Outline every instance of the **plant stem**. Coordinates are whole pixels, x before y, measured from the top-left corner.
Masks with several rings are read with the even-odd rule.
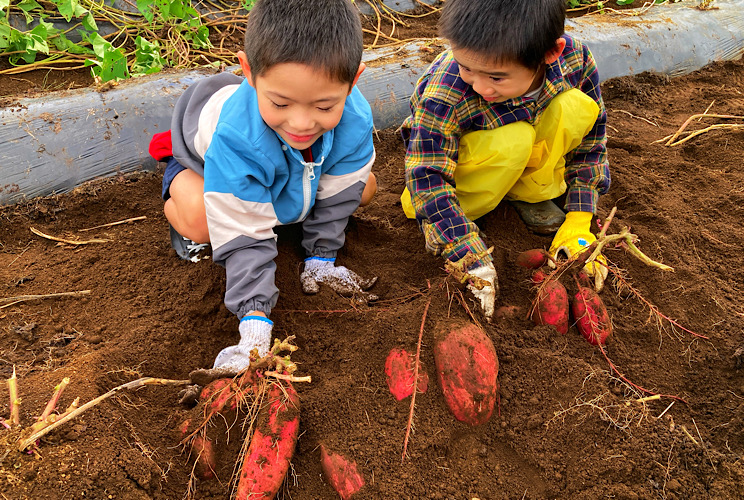
[[[62,393],[66,387],[70,382],[70,377],[64,377],[60,384],[55,387],[55,391],[51,399],[50,399],[41,415],[38,417],[37,422],[45,421],[48,416],[54,411],[58,403]]]
[[[418,373],[423,332],[426,318],[431,301],[430,297],[425,306],[422,318],[418,340],[415,360],[413,377],[414,381],[414,389],[412,395],[407,426],[404,440],[401,463],[403,463],[407,454],[407,447],[411,430],[413,425],[415,402],[416,395],[418,391]]]
[[[56,421],[41,429],[32,433],[29,437],[18,439],[18,447],[19,451],[24,451],[32,445],[39,439],[54,429],[104,400],[123,390],[136,389],[149,385],[174,386],[187,385],[191,384],[191,380],[174,380],[149,377],[144,377],[139,379],[123,384],[112,389],[106,393],[86,403],[82,406],[66,412],[59,417]]]
[[[18,397],[18,390],[16,370],[14,365],[12,376],[7,380],[10,400],[10,421],[12,425],[19,426],[20,424],[20,400]]]

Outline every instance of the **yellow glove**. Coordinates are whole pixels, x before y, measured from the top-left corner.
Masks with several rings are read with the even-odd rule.
[[[579,253],[585,248],[597,240],[590,230],[593,214],[589,212],[569,212],[554,238],[549,251],[552,256],[557,259],[562,255],[569,258]],[[607,262],[605,257],[599,254],[593,262],[586,263],[584,270],[590,277],[594,277],[596,291],[600,291],[608,274]]]

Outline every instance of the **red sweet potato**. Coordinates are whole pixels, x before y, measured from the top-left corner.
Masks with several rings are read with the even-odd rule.
[[[196,471],[199,477],[203,479],[212,479],[215,477],[216,463],[216,457],[212,443],[206,436],[196,435],[193,440],[191,453],[195,456],[196,464]]]
[[[386,360],[385,369],[389,389],[395,398],[399,401],[411,395],[414,389],[414,359],[407,351],[401,348],[393,348],[390,352]],[[418,383],[417,388],[419,393],[424,393],[428,388],[428,375],[422,367],[419,361],[418,378]]]
[[[565,287],[557,280],[551,279],[543,283],[538,291],[532,313],[532,320],[537,325],[552,325],[560,334],[564,335],[568,332],[569,324],[569,305],[568,294]]]
[[[585,339],[593,345],[604,345],[607,339],[612,334],[612,325],[608,313],[604,304],[600,297],[595,291],[588,287],[580,286],[578,292],[572,297],[571,306],[571,311],[579,331]]]
[[[195,458],[195,473],[202,479],[208,480],[215,478],[216,462],[216,457],[212,443],[206,436],[196,435],[191,442],[191,447],[190,456]],[[189,433],[190,419],[186,419],[180,424],[179,429],[182,439],[187,437]]]
[[[449,409],[458,420],[473,425],[485,424],[491,417],[496,399],[498,384],[497,380],[499,364],[494,346],[489,337],[479,328],[472,323],[461,322],[438,327],[435,333],[434,353],[439,382]]]
[[[358,472],[356,462],[347,459],[342,455],[331,452],[329,452],[325,446],[321,444],[321,465],[325,478],[339,495],[342,500],[348,500],[365,485],[364,476]]]
[[[228,378],[221,379],[216,379],[203,388],[200,394],[200,401],[206,405],[205,413],[212,414],[222,411],[226,407],[234,411],[237,407],[237,402],[236,393],[232,385],[234,379]]]
[[[537,269],[545,265],[551,261],[551,256],[545,249],[532,249],[523,252],[518,255],[515,262],[518,265],[530,269]]]
[[[547,277],[550,273],[542,269],[537,269],[532,273],[531,280],[533,283],[538,284],[542,283]]]
[[[258,416],[255,429],[245,456],[243,457],[236,496],[237,500],[244,500],[257,498],[266,499],[273,499],[281,486],[293,455],[299,431],[299,398],[291,383],[277,383],[273,384],[267,395],[268,403],[263,405]]]

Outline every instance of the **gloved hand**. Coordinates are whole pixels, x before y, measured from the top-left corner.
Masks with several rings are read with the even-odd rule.
[[[273,327],[273,322],[264,316],[250,316],[243,317],[239,325],[240,340],[237,345],[227,347],[220,351],[216,357],[213,368],[209,369],[199,369],[192,371],[189,375],[191,382],[196,386],[205,386],[212,381],[218,378],[232,378],[249,366],[251,359],[251,351],[256,350],[258,357],[254,356],[254,360],[264,356],[268,353],[271,346],[271,334]],[[187,391],[182,391],[180,403],[189,403]]]
[[[351,296],[362,302],[367,302],[377,300],[378,296],[365,292],[377,282],[377,276],[366,280],[344,266],[335,266],[335,258],[330,258],[311,257],[304,260],[304,270],[300,276],[303,293],[314,294],[319,291],[319,284],[324,284],[330,287],[342,296]]]
[[[488,264],[474,269],[468,270],[468,274],[488,283],[488,284],[479,289],[477,283],[468,283],[467,288],[480,302],[481,307],[487,319],[490,320],[494,312],[495,298],[499,291],[498,278],[493,263]]]
[[[557,232],[554,238],[549,251],[554,258],[558,259],[561,255],[567,259],[579,253],[585,248],[597,240],[590,230],[593,214],[589,212],[570,212],[566,214],[566,219]],[[596,291],[600,291],[608,274],[607,261],[603,255],[599,254],[593,262],[587,262],[583,269],[590,277],[594,277]]]

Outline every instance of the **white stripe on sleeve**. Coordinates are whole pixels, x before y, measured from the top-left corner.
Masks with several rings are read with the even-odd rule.
[[[356,171],[342,175],[333,175],[323,174],[320,179],[316,196],[316,200],[327,199],[339,193],[345,189],[359,182],[366,184],[375,159],[376,154],[374,151],[368,163],[363,167]]]
[[[204,196],[211,246],[216,249],[240,236],[247,236],[256,240],[266,240],[272,238],[277,239],[272,229],[279,224],[273,205],[269,203],[261,203],[242,200],[229,193],[207,192]]]

